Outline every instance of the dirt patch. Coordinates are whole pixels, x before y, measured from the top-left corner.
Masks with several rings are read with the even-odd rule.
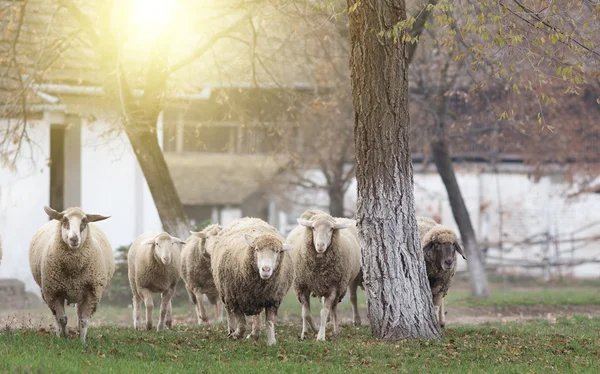
[[[600,305],[566,306],[538,305],[540,306],[517,306],[495,307],[486,306],[466,307],[448,307],[446,317],[448,325],[461,324],[481,324],[491,322],[507,322],[524,321],[537,318],[547,319],[552,322],[556,322],[556,318],[564,316],[581,315],[593,317],[600,316]],[[0,313],[0,329],[7,326],[11,328],[34,327],[53,328],[54,320],[49,310],[43,308],[31,310],[23,310]],[[101,311],[92,318],[91,326],[110,325],[131,326],[131,309],[124,308],[116,311],[112,310],[106,314]],[[190,308],[189,312],[173,314],[174,325],[196,325],[196,317]],[[280,323],[300,323],[300,315],[283,313],[279,317]],[[340,313],[340,323],[352,323],[351,313]],[[73,308],[68,308],[67,313],[69,317],[69,326],[75,319]],[[366,310],[360,310],[363,324],[368,323],[366,319]],[[318,324],[318,311],[314,310],[313,314]],[[154,325],[159,321],[156,314],[154,318]]]
[[[586,305],[570,306],[550,305],[528,306],[520,306],[515,306],[492,307],[488,306],[466,307],[452,307],[447,309],[446,319],[448,324],[477,324],[489,322],[505,322],[525,320],[537,318],[548,319],[555,322],[556,317],[577,315],[596,316],[600,316],[600,305]]]

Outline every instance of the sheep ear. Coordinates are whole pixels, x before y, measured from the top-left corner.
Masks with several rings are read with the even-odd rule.
[[[287,251],[293,249],[293,246],[287,243],[284,243],[281,249],[281,251]]]
[[[44,206],[44,210],[47,215],[51,218],[57,220],[62,220],[64,216],[64,213],[60,213],[53,209],[47,206]]]
[[[93,214],[87,214],[86,216],[89,222],[95,222],[107,219],[111,217],[112,216],[105,216]]]
[[[150,238],[152,239],[148,239],[140,244],[144,245],[155,245],[155,238]]]
[[[256,246],[255,245],[254,240],[255,242],[255,238],[252,236],[248,234],[244,234],[244,237],[247,243],[252,247]]]
[[[453,245],[456,252],[458,252],[463,258],[463,259],[467,260],[467,259],[461,247],[458,243],[454,243],[454,245]]]
[[[352,224],[350,222],[346,222],[342,223],[336,222],[334,225],[334,229],[344,229],[350,227]]]
[[[424,253],[428,251],[432,250],[432,248],[434,244],[433,242],[429,242],[427,245],[423,246],[422,250],[423,250]]]
[[[300,218],[297,219],[298,224],[299,224],[306,227],[311,228],[313,227],[313,223],[312,221]]]
[[[203,232],[195,232],[190,230],[190,233],[193,235],[199,237],[197,238],[206,239],[207,237],[207,235]]]
[[[184,244],[185,246],[186,242],[185,241],[177,237],[172,237],[172,243],[174,243]]]

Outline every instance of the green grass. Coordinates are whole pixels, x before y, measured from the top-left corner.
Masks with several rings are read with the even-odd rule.
[[[526,323],[492,324],[480,326],[458,326],[447,329],[444,339],[432,341],[411,341],[388,344],[371,338],[368,327],[357,328],[345,325],[340,336],[324,343],[311,340],[302,342],[298,338],[300,327],[297,323],[277,326],[278,345],[266,348],[264,333],[257,345],[247,340],[233,341],[226,338],[221,327],[208,329],[201,327],[179,326],[169,332],[138,331],[125,327],[91,328],[85,348],[77,339],[66,340],[55,337],[53,332],[41,329],[3,330],[0,334],[0,372],[87,373],[138,373],[159,372],[163,373],[206,372],[314,372],[325,373],[348,372],[421,372],[444,373],[450,372],[473,373],[568,372],[597,372],[600,359],[600,318],[575,317],[559,319],[555,324],[540,320]]]
[[[446,297],[446,303],[450,306],[512,306],[519,305],[523,306],[544,305],[600,305],[600,291],[596,288],[556,288],[552,289],[509,290],[505,292],[502,290],[493,290],[489,298],[475,298],[471,297],[470,292],[462,290],[451,290]]]

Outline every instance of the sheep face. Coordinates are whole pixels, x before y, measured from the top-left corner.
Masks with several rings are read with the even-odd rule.
[[[447,242],[432,242],[424,248],[424,251],[427,251],[431,253],[434,261],[436,262],[438,267],[444,270],[450,270],[455,267],[456,257],[456,251],[455,247],[459,244]]]
[[[78,250],[83,244],[86,241],[88,233],[88,223],[99,221],[109,218],[109,216],[86,214],[79,208],[75,207],[70,208],[60,213],[49,207],[45,206],[44,210],[50,218],[57,220],[61,222],[61,234],[63,242],[72,250]]]
[[[313,221],[302,219],[300,218],[296,221],[301,225],[311,229],[313,236],[313,244],[317,253],[321,254],[325,252],[331,243],[334,230],[338,230],[348,228],[352,223],[339,223],[327,218],[318,218]]]
[[[185,242],[177,237],[173,237],[166,232],[162,232],[155,237],[146,241],[141,244],[146,245],[151,245],[156,259],[166,265],[168,265],[172,262],[173,244],[185,244]]]
[[[292,248],[291,244],[285,244],[277,237],[269,235],[261,235],[256,238],[246,233],[244,236],[247,243],[254,256],[254,261],[260,277],[264,280],[269,280],[276,270],[279,264],[279,254]]]

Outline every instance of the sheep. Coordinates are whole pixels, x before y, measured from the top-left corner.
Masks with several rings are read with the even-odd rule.
[[[192,235],[186,240],[186,244],[181,251],[181,275],[185,283],[188,294],[195,307],[199,324],[205,322],[208,326],[208,318],[202,302],[202,296],[206,295],[211,305],[215,306],[215,318],[222,322],[222,304],[219,299],[219,295],[214,282],[211,267],[210,253],[214,244],[217,234],[222,230],[222,226],[217,224],[213,224],[198,232],[191,231]]]
[[[29,248],[29,260],[33,278],[40,287],[42,297],[55,317],[57,336],[67,337],[67,317],[65,311],[65,301],[69,304],[77,303],[78,326],[81,340],[85,345],[89,320],[96,311],[104,290],[114,274],[115,266],[113,250],[104,232],[92,222],[104,220],[110,217],[93,214],[85,214],[80,207],[71,207],[60,213],[46,205],[43,209],[52,220],[43,225],[33,236]]]
[[[146,326],[148,330],[152,329],[152,314],[154,305],[152,297],[153,292],[161,293],[161,300],[160,315],[156,331],[161,331],[165,325],[171,329],[172,323],[172,307],[171,300],[175,293],[180,276],[181,257],[179,247],[175,244],[185,244],[184,241],[165,232],[157,233],[150,232],[138,236],[132,244],[128,253],[128,277],[133,296],[133,323],[136,330],[142,328],[141,321],[141,303],[143,299],[146,309]]]
[[[429,218],[421,217],[417,217],[417,221],[422,244],[427,274],[431,289],[436,317],[441,328],[445,328],[445,314],[444,299],[449,289],[456,267],[456,251],[466,260],[467,259],[462,249],[458,243],[457,235],[450,229],[440,224]]]
[[[0,265],[2,261],[2,245],[1,236],[0,238]]]
[[[257,340],[260,334],[260,314],[263,309],[266,315],[267,346],[276,344],[275,331],[275,320],[280,303],[291,287],[294,275],[293,263],[289,253],[291,246],[284,243],[284,239],[275,228],[257,218],[245,218],[235,221],[224,228],[218,236],[211,255],[211,265],[216,287],[227,311],[228,330],[230,338],[237,339],[245,335],[247,315],[254,316],[253,328],[249,336]],[[235,327],[232,320],[235,319]]]
[[[358,311],[357,298],[357,291],[360,286],[364,291],[362,268],[354,281],[350,283],[350,298],[353,314],[353,320],[355,325],[361,325],[361,320],[360,315]],[[360,243],[356,221],[353,219],[334,217],[335,221],[339,223],[349,223],[348,229],[355,239],[357,243]],[[314,209],[303,212],[299,219],[311,220],[313,216],[321,214],[328,214],[323,211]]]
[[[325,328],[328,316],[331,310],[333,329],[335,335],[339,334],[337,319],[337,305],[344,297],[349,285],[351,290],[351,299],[354,311],[354,323],[360,323],[356,305],[356,289],[361,281],[360,256],[360,248],[357,238],[351,230],[345,230],[353,225],[353,220],[346,220],[339,222],[328,214],[321,212],[313,215],[310,220],[299,218],[297,227],[288,234],[287,241],[294,249],[295,275],[294,288],[299,301],[302,305],[302,328],[301,339],[306,339],[309,324],[313,332],[317,331],[312,319],[310,307],[310,296],[322,297],[321,321],[316,340],[325,341]]]

